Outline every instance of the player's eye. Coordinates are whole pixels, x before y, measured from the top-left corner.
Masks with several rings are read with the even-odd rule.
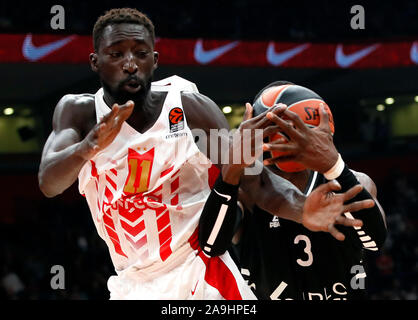
[[[117,51],[113,51],[112,53],[111,51],[109,55],[113,58],[118,58],[122,56],[122,53]]]
[[[150,52],[149,51],[141,50],[140,51],[136,51],[136,53],[135,53],[137,57],[142,58],[142,59],[147,57],[148,56]]]

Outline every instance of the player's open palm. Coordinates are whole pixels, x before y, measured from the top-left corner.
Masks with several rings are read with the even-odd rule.
[[[242,121],[232,140],[232,144],[229,151],[230,159],[236,158],[234,154],[238,149],[241,152],[239,162],[234,161],[235,164],[238,164],[244,167],[252,165],[263,153],[262,147],[263,143],[263,138],[277,131],[279,127],[273,123],[266,117],[267,111],[257,116],[253,117],[253,108],[250,103],[246,103],[246,110]],[[276,105],[272,109],[270,112],[277,116],[281,114],[286,109],[280,105]]]
[[[134,106],[134,102],[130,100],[122,105],[114,104],[111,111],[102,118],[93,128],[88,134],[85,138],[83,142],[85,143],[86,149],[85,158],[89,159],[112,143],[115,138],[120,131],[123,122],[127,120],[132,113]]]
[[[362,227],[362,221],[358,219],[350,219],[342,215],[346,212],[355,212],[364,209],[373,207],[375,204],[373,200],[366,200],[346,203],[352,199],[364,188],[359,184],[353,187],[344,193],[333,193],[341,189],[337,181],[333,180],[316,188],[307,198],[305,202],[302,218],[302,224],[311,231],[321,231],[328,232],[338,240],[344,240],[346,236],[337,229],[335,225],[341,225],[353,227]]]

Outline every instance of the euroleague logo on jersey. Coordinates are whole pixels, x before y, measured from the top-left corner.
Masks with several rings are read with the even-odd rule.
[[[182,109],[178,107],[174,107],[176,108],[171,109],[169,113],[169,118],[170,132],[176,132],[184,129],[184,114]]]

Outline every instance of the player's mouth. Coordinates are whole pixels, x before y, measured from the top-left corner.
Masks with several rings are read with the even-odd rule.
[[[142,87],[140,81],[137,79],[129,79],[123,83],[123,88],[127,91],[131,93],[135,93],[139,91],[141,88]]]

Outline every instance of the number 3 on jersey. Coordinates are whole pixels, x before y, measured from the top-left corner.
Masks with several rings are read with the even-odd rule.
[[[298,244],[302,240],[305,244],[304,252],[308,255],[307,260],[297,259],[296,261],[299,265],[303,267],[307,267],[311,265],[313,262],[313,255],[311,249],[311,242],[309,238],[305,235],[302,235],[300,234],[296,236],[294,240],[294,244]]]

